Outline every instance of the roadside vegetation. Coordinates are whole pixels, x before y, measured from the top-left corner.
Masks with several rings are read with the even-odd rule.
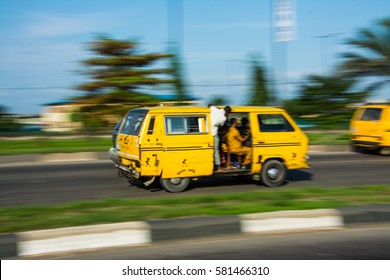
[[[350,136],[349,133],[345,132],[341,131],[343,132],[313,132],[307,133],[307,135],[309,139],[309,144],[312,145],[348,145],[350,140]]]
[[[99,151],[107,151],[112,145],[112,139],[108,137],[106,138],[89,138],[67,139],[40,138],[28,140],[0,140],[0,155],[10,155],[31,154],[35,154],[39,153],[43,154],[48,153],[69,153],[76,152]]]
[[[327,188],[316,187],[301,189],[276,188],[268,189],[263,188],[254,192],[190,196],[186,196],[178,194],[168,198],[146,198],[142,199],[120,198],[112,198],[101,200],[76,202],[53,206],[46,206],[0,207],[0,233],[13,233],[26,231],[88,225],[134,221],[141,221],[157,219],[169,219],[182,217],[216,215],[216,216],[245,214],[286,210],[302,210],[363,205],[384,204],[390,204],[390,185],[378,186]]]
[[[10,155],[31,154],[35,154],[39,153],[43,154],[50,153],[70,153],[75,152],[98,151],[107,151],[112,145],[112,141],[111,136],[108,136],[104,138],[88,137],[90,138],[65,139],[41,138],[26,140],[0,140],[0,155]],[[326,132],[311,132],[307,134],[311,145],[346,145],[349,141],[349,136],[347,132],[336,132],[332,133]]]

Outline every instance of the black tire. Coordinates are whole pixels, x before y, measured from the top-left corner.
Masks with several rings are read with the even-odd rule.
[[[363,148],[365,147],[357,146],[352,146],[352,149],[351,150],[356,153],[366,154],[367,153],[367,149]]]
[[[176,178],[166,179],[160,178],[160,182],[163,188],[167,191],[173,193],[181,192],[185,190],[188,186],[190,182],[190,179],[188,178]]]
[[[360,150],[358,146],[352,145],[351,144],[350,149],[351,151],[356,153],[360,153]]]
[[[268,160],[263,166],[261,170],[261,180],[263,184],[269,187],[275,187],[280,186],[285,183],[287,174],[287,171],[285,165],[281,162],[277,160]]]

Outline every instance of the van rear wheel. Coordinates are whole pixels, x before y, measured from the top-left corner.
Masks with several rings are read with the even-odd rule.
[[[185,190],[188,186],[190,182],[190,179],[188,178],[174,178],[166,179],[160,178],[160,182],[164,189],[169,192],[174,193],[181,192]]]
[[[269,187],[274,187],[282,185],[285,181],[286,180],[287,172],[285,165],[281,162],[277,160],[268,160],[263,166],[261,170],[261,179],[263,183],[264,184]]]

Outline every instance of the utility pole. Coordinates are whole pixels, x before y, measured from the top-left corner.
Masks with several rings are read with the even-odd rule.
[[[296,34],[295,27],[296,23],[295,14],[295,0],[271,0],[270,2],[271,10],[270,18],[271,20],[271,54],[272,68],[271,72],[274,83],[271,91],[275,96],[278,91],[282,92],[280,95],[281,98],[285,97],[285,92],[288,91],[288,42],[296,39]],[[278,105],[279,102],[277,97],[273,96],[272,98],[274,105]],[[278,58],[277,64],[276,62],[276,58]],[[281,87],[277,86],[281,83]]]

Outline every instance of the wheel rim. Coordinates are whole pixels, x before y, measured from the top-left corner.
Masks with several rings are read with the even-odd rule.
[[[164,179],[160,178],[160,182],[163,187],[169,192],[180,192],[185,190],[189,184],[190,181],[189,178],[183,178],[185,177],[181,178],[170,178]]]
[[[280,173],[280,169],[274,166],[272,167],[267,170],[267,174],[268,178],[272,180],[275,180],[279,177]]]
[[[171,184],[172,183],[174,185],[179,185],[182,181],[182,179],[180,178],[173,178],[169,180]]]

